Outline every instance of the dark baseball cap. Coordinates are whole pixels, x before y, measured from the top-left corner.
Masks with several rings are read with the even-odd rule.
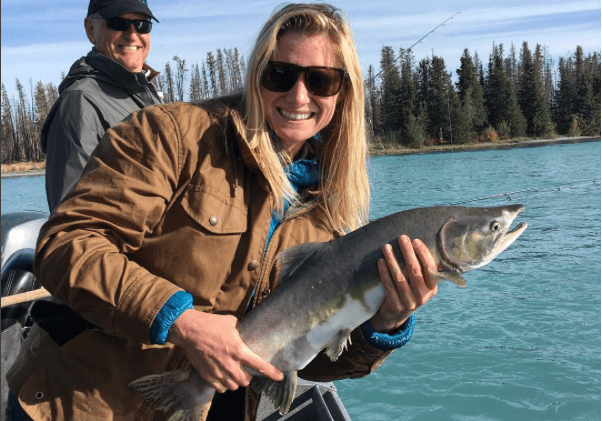
[[[105,19],[109,19],[120,16],[126,13],[132,13],[136,12],[145,14],[156,21],[159,22],[157,18],[154,16],[149,8],[146,0],[90,0],[87,17],[97,12]]]

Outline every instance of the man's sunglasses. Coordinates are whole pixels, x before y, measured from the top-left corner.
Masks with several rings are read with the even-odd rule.
[[[143,34],[147,34],[151,32],[152,26],[152,22],[145,20],[130,20],[125,18],[119,17],[113,17],[115,18],[105,19],[106,25],[109,29],[117,31],[127,31],[132,24],[137,32]]]
[[[346,73],[344,69],[316,66],[303,67],[291,63],[272,61],[270,60],[261,78],[262,86],[271,91],[276,92],[286,92],[290,91],[298,80],[301,72],[305,75],[304,81],[309,92],[314,95],[322,97],[327,97],[335,95],[341,91]]]

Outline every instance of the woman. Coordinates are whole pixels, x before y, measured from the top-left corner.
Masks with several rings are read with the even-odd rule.
[[[246,387],[251,378],[245,366],[280,381],[283,373],[245,347],[235,328],[236,320],[267,297],[275,287],[274,261],[277,253],[301,242],[329,241],[365,223],[368,211],[369,193],[365,164],[366,142],[364,134],[362,77],[349,28],[338,9],[324,4],[289,4],[273,13],[261,32],[250,60],[243,94],[200,105],[178,103],[152,107],[131,115],[129,120],[109,130],[94,154],[80,182],[61,203],[41,231],[34,271],[46,288],[84,318],[85,326],[57,343],[52,328],[32,330],[20,365],[9,376],[10,389],[32,419],[125,419],[153,419],[157,414],[126,386],[133,379],[191,364],[217,392],[228,392],[215,398],[209,416],[220,419],[254,419],[259,398]],[[322,381],[367,375],[412,335],[413,311],[436,294],[437,286],[425,268],[435,266],[425,245],[404,236],[399,241],[410,278],[405,278],[389,245],[384,246],[379,272],[388,297],[374,318],[352,333],[352,344],[335,363],[320,355],[298,374],[305,378]]]

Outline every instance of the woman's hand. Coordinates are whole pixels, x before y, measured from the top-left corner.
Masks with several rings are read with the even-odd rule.
[[[235,390],[240,386],[248,386],[252,376],[244,368],[250,368],[275,381],[280,381],[284,378],[282,372],[251,351],[243,342],[236,327],[237,319],[230,315],[217,315],[198,311],[190,309],[186,311],[177,319],[170,330],[167,340],[183,348],[189,361],[206,383],[222,394],[226,389]]]
[[[380,309],[370,320],[372,330],[383,333],[395,331],[407,320],[414,311],[436,295],[438,289],[436,277],[427,270],[430,268],[436,271],[436,265],[429,250],[423,242],[419,240],[410,241],[409,236],[403,235],[397,239],[402,253],[405,271],[401,267],[390,244],[383,246],[384,259],[379,260],[378,267],[380,278],[386,293],[386,299]]]

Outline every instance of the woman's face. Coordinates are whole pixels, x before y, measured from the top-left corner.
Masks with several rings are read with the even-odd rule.
[[[291,157],[295,156],[306,140],[313,136],[329,124],[334,113],[340,93],[329,97],[322,97],[311,94],[306,85],[303,73],[289,92],[273,92],[261,86],[261,95],[269,126],[276,134],[281,142],[281,146]],[[325,34],[304,34],[292,32],[282,36],[271,59],[275,61],[291,63],[301,66],[320,66],[342,68],[341,64],[336,56],[334,44],[329,36]]]

